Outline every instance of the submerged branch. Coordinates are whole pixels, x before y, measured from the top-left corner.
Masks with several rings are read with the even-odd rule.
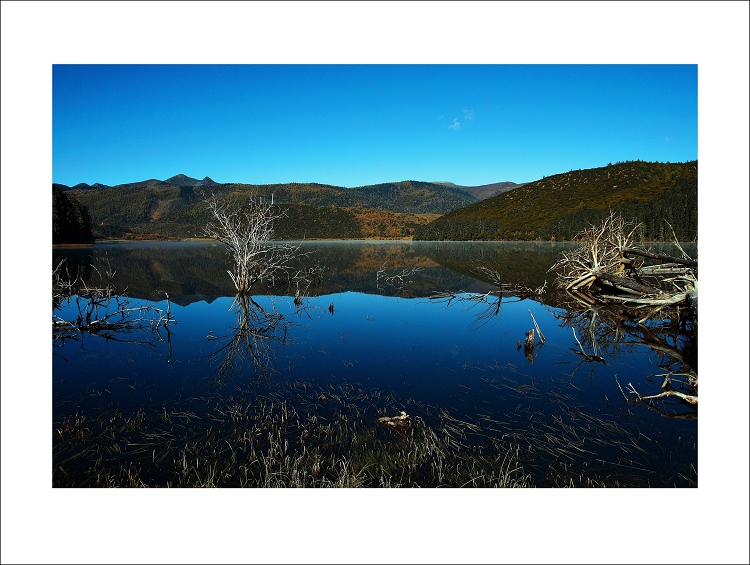
[[[95,265],[91,265],[94,271],[101,281],[86,280],[80,272],[72,277],[66,268],[64,276],[61,261],[53,271],[53,313],[52,320],[53,342],[75,339],[80,334],[99,335],[108,339],[116,339],[113,334],[145,330],[157,333],[158,337],[147,343],[154,343],[162,340],[158,333],[160,327],[166,328],[177,323],[171,312],[169,296],[166,292],[166,311],[151,304],[132,306],[132,300],[117,290],[113,281],[115,272],[108,265],[103,274]],[[64,319],[61,315],[54,313],[66,303],[75,303],[77,314],[75,319]]]
[[[676,397],[685,402],[691,405],[697,406],[698,402],[698,398],[697,396],[685,394],[681,392],[673,390],[667,390],[655,395],[645,396],[640,395],[629,382],[629,390],[638,397],[636,398],[641,401],[658,399],[668,397]]]

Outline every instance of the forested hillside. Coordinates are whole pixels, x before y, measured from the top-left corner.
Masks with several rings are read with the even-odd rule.
[[[274,227],[278,238],[402,238],[412,236],[417,227],[447,211],[477,201],[474,197],[458,189],[424,182],[408,181],[348,189],[313,183],[298,183],[263,185],[232,184],[210,185],[184,177],[190,185],[174,186],[176,176],[166,181],[151,180],[102,189],[68,190],[67,194],[73,195],[88,207],[97,239],[113,238],[134,239],[181,239],[199,236],[209,218],[204,200],[212,193],[222,198],[260,197],[271,200],[287,210],[287,218]]]
[[[451,210],[476,202],[477,198],[460,189],[427,182],[413,181],[396,182],[353,188],[345,191],[340,206],[360,207],[373,208],[397,212],[420,213],[433,213],[442,214]]]
[[[697,238],[698,222],[698,180],[697,161],[682,163],[658,163],[638,161],[630,161],[599,168],[567,172],[523,185],[505,193],[447,213],[426,225],[417,229],[414,238],[424,240],[570,240],[585,228],[598,223],[611,210],[622,213],[626,219],[641,223],[639,237],[652,240],[672,239],[671,231],[665,220],[671,224],[679,240],[688,241]]]

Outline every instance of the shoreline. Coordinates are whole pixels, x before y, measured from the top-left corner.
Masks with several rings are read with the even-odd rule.
[[[302,239],[274,240],[270,242],[362,242],[377,243],[381,242],[420,243],[544,243],[576,243],[575,240],[460,240],[417,240],[409,238],[332,238],[314,238]],[[52,248],[65,247],[91,247],[98,244],[143,243],[222,243],[214,239],[206,238],[186,238],[184,239],[107,239],[97,240],[91,243],[53,243]],[[641,243],[654,244],[669,244],[675,241],[645,241]],[[697,242],[681,241],[680,244],[691,244]]]

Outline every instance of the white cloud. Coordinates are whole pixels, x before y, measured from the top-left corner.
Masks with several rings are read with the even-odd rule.
[[[460,129],[460,123],[455,117],[453,121],[448,127],[448,129],[455,130]]]
[[[475,116],[475,112],[473,110],[469,109],[465,109],[463,110],[464,116],[465,121],[469,121],[473,120]]]
[[[673,140],[672,139],[671,137],[665,137],[665,141],[669,142]]]

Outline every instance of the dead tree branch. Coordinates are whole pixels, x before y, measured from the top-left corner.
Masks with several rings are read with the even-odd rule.
[[[641,257],[650,258],[670,263],[674,263],[694,268],[698,268],[698,262],[694,260],[686,258],[678,258],[664,254],[656,253],[644,250],[626,247],[627,248],[623,248],[623,252],[627,254],[641,256]]]
[[[232,264],[232,269],[227,271],[231,278],[238,293],[242,295],[250,294],[251,290],[258,282],[265,282],[276,286],[277,280],[289,283],[299,279],[301,275],[307,276],[311,273],[295,269],[294,264],[296,260],[308,254],[300,252],[300,246],[281,241],[273,241],[274,234],[273,229],[274,223],[285,215],[285,211],[267,199],[257,196],[252,196],[239,201],[239,197],[221,199],[214,195],[205,201],[213,220],[206,225],[203,234],[224,244]]]
[[[698,402],[698,397],[693,395],[688,395],[678,391],[672,390],[667,390],[655,395],[645,396],[641,396],[629,382],[630,392],[636,395],[637,399],[641,401],[658,399],[668,397],[676,397],[685,402],[691,405],[697,406]]]
[[[544,336],[531,310],[528,310],[540,339],[541,343],[543,343],[546,341]]]
[[[599,226],[592,227],[578,234],[578,246],[573,250],[563,252],[562,256],[549,270],[557,272],[557,286],[571,292],[586,294],[594,301],[608,302],[613,301],[631,305],[635,307],[651,307],[658,308],[685,303],[697,310],[697,261],[690,258],[677,243],[683,257],[675,257],[638,248],[634,245],[633,236],[639,225],[624,221],[623,217],[611,211]],[[659,265],[643,266],[644,259],[652,259],[665,262]],[[679,275],[670,279],[659,279],[660,275]],[[645,278],[653,280],[655,284],[645,284]]]

